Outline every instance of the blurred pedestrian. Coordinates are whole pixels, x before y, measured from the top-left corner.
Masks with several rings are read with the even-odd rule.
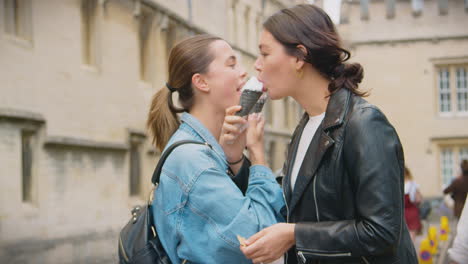
[[[414,180],[412,175],[409,169],[405,167],[404,179],[405,181],[404,189],[405,193],[405,220],[409,230],[411,238],[414,244],[416,235],[421,232],[421,228],[422,228],[420,216],[418,206],[422,201],[422,197],[421,193],[417,184]]]
[[[461,163],[461,175],[454,180],[452,182],[443,192],[446,194],[451,194],[454,201],[454,214],[457,219],[460,218],[466,199],[468,191],[468,160],[463,160]]]

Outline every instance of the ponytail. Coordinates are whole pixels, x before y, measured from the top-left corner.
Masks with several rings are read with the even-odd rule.
[[[192,76],[197,73],[203,73],[207,72],[209,65],[214,59],[214,55],[210,48],[210,44],[215,41],[223,39],[218,37],[206,34],[190,37],[180,42],[173,47],[169,55],[168,64],[168,81],[164,87],[156,93],[152,99],[147,121],[147,126],[152,136],[152,143],[161,151],[165,148],[170,138],[178,128],[180,124],[177,113],[187,112],[193,107],[194,101],[194,92],[192,88]],[[175,108],[172,98],[172,92],[177,92],[179,101],[182,108]]]
[[[358,90],[358,86],[361,82],[363,78],[363,67],[358,63],[343,63],[334,68],[332,75],[331,81],[328,88],[331,95],[332,94],[341,88],[344,88],[359,96],[367,96],[368,94],[367,92]]]
[[[177,129],[180,123],[176,114],[176,112],[173,105],[172,100],[172,93],[165,87],[164,87],[153,96],[151,104],[147,122],[147,126],[150,131],[152,135],[152,143],[161,151],[163,150],[170,138],[174,133]]]

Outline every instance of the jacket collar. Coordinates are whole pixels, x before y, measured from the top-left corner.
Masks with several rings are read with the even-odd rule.
[[[224,159],[226,159],[224,152],[222,148],[216,139],[206,127],[197,119],[192,115],[187,112],[183,112],[181,116],[181,122],[182,122],[190,127],[193,131],[195,133],[203,139],[206,143],[210,144],[217,153]]]
[[[351,92],[345,88],[341,88],[333,94],[331,96],[327,107],[325,116],[323,122],[323,130],[327,131],[328,130],[333,127],[338,126],[342,124],[346,114],[351,96]]]

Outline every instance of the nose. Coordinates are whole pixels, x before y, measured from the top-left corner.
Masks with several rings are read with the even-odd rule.
[[[254,64],[254,69],[259,72],[261,71],[261,67],[260,58],[257,58]]]
[[[243,67],[240,69],[240,77],[243,79],[245,79],[247,75],[247,73]]]

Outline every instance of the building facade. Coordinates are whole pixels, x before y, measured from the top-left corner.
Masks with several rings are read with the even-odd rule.
[[[425,196],[442,196],[442,189],[455,177],[460,173],[459,164],[462,159],[468,159],[468,26],[468,2],[460,0],[454,1],[443,0],[365,1],[343,0],[341,7],[341,22],[338,29],[346,45],[352,52],[352,61],[361,63],[364,68],[364,78],[361,88],[371,92],[368,100],[381,108],[397,131],[403,144],[407,166],[420,186]]]
[[[145,124],[151,97],[165,82],[167,75],[167,56],[174,43],[192,34],[209,33],[223,37],[233,46],[249,73],[254,74],[253,64],[257,53],[257,42],[262,21],[269,15],[284,7],[294,4],[293,0],[199,0],[66,0],[0,0],[0,235],[0,262],[17,263],[115,263],[118,231],[128,220],[131,207],[145,202],[151,189],[149,182],[159,154],[148,140]],[[270,161],[275,169],[281,168],[285,146],[300,110],[290,99],[267,104],[265,109],[268,122],[266,140]]]

